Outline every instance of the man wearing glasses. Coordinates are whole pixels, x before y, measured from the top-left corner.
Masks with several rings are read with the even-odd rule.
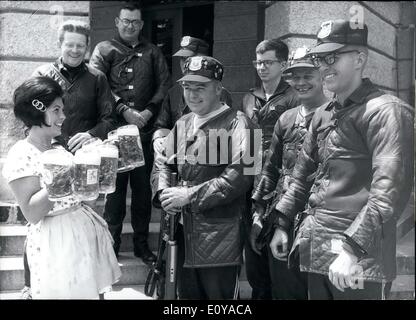
[[[413,170],[413,108],[396,97],[382,92],[367,78],[362,77],[368,57],[367,39],[368,31],[366,24],[354,29],[347,20],[324,21],[317,35],[317,46],[311,50],[314,65],[318,67],[328,90],[334,93],[334,99],[316,111],[293,172],[293,180],[288,190],[275,208],[277,216],[275,221],[276,229],[273,241],[277,250],[276,257],[285,260],[289,251],[289,260],[299,255],[301,271],[308,272],[309,299],[384,299],[389,292],[396,273],[396,223],[407,203],[412,188]],[[306,214],[295,239],[292,248],[288,248],[288,231],[293,223],[294,215],[304,208],[306,202]]]
[[[107,196],[104,215],[115,242],[114,248],[117,255],[120,248],[122,225],[126,212],[126,196],[129,179],[132,190],[132,201],[131,205],[134,251],[135,256],[140,257],[146,263],[150,263],[156,260],[155,255],[149,250],[147,242],[151,212],[151,201],[150,174],[153,163],[153,155],[151,145],[152,135],[154,131],[154,122],[162,102],[170,86],[170,76],[164,56],[158,47],[150,43],[140,35],[143,25],[142,17],[140,8],[132,3],[121,8],[119,16],[115,18],[115,24],[119,33],[112,39],[98,43],[91,57],[90,64],[106,74],[112,90],[117,102],[116,111],[118,115],[118,126],[129,124],[135,124],[139,127],[145,160],[145,166],[126,172],[118,174],[115,192]]]
[[[273,225],[275,212],[273,208],[277,204],[289,187],[293,170],[305,136],[307,132],[316,109],[328,101],[323,92],[323,83],[318,69],[312,63],[310,57],[306,56],[310,49],[303,47],[297,49],[289,60],[289,65],[283,73],[290,75],[291,85],[296,91],[300,100],[300,105],[283,113],[276,123],[267,157],[261,173],[261,178],[253,193],[252,199],[257,212],[264,212],[262,219],[262,233],[257,239],[255,246],[260,248],[265,245],[268,251],[273,299],[290,299],[303,300],[307,299],[307,283],[305,274],[298,271],[298,261],[291,261],[289,267],[287,261],[278,260],[274,256],[276,249],[271,240],[274,232]],[[299,214],[289,233],[289,246],[298,225],[304,215]]]
[[[261,81],[260,87],[252,89],[244,96],[242,106],[243,110],[249,118],[262,129],[262,164],[264,164],[272,136],[274,127],[281,114],[287,110],[295,107],[299,105],[297,95],[293,88],[282,78],[282,73],[287,64],[289,50],[286,44],[280,40],[277,39],[263,40],[256,48],[256,59],[253,64]],[[253,245],[250,246],[247,241],[245,248],[246,268],[247,278],[252,289],[252,299],[271,299],[271,282],[269,272],[267,253],[267,248],[264,247],[260,252],[254,245],[256,239],[260,233],[262,226],[260,217],[264,213],[256,211],[253,216],[254,220],[250,217],[246,217],[245,222],[247,234],[250,234],[250,241]],[[257,185],[259,176],[256,176],[254,183],[254,187]],[[248,198],[247,205],[251,206],[251,200]],[[249,208],[248,215],[252,215]]]

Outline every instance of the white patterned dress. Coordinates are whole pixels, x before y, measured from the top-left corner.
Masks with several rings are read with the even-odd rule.
[[[38,224],[29,224],[26,247],[31,278],[32,299],[97,299],[99,294],[111,290],[111,286],[120,279],[121,273],[112,245],[113,241],[105,221],[89,207],[81,203],[73,197],[67,197],[65,201],[56,201],[53,208]],[[17,142],[9,151],[2,173],[8,182],[21,178],[31,176],[37,176],[41,177],[42,167],[40,160],[41,152],[25,139]],[[41,186],[45,186],[40,178]]]

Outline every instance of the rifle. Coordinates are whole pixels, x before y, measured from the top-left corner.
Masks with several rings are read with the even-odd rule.
[[[167,212],[162,211],[160,223],[159,243],[157,255],[157,260],[153,263],[146,280],[144,291],[145,295],[153,298],[155,290],[157,288],[156,297],[158,299],[176,299],[176,281],[177,247],[174,237],[177,222],[176,215],[172,215]],[[171,173],[171,185],[172,187],[177,185],[177,173]],[[167,260],[168,260],[166,265],[164,257],[166,246],[168,246]],[[168,281],[166,281],[166,274],[168,277]]]
[[[177,250],[178,252],[177,244],[175,238],[176,215],[168,213],[169,217],[169,239],[167,243],[168,248],[167,255],[166,273],[165,286],[165,300],[175,300],[177,295],[176,293],[177,271]],[[177,173],[171,173],[171,186],[175,186],[178,184]]]
[[[160,224],[159,242],[157,255],[157,259],[152,265],[147,277],[145,284],[144,292],[146,296],[153,297],[156,287],[157,289],[156,299],[163,299],[164,295],[165,279],[165,273],[164,275],[165,267],[165,262],[163,258],[166,245],[168,238],[166,230],[168,225],[167,223],[167,219],[170,215],[162,210]]]

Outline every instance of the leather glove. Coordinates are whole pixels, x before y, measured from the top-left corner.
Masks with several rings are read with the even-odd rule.
[[[123,112],[123,116],[126,121],[130,124],[134,124],[135,125],[140,129],[144,127],[146,125],[147,121],[141,114],[141,113],[131,108],[130,108]]]

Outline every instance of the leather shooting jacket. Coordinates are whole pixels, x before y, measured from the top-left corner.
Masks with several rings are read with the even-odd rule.
[[[62,135],[58,139],[65,147],[70,137],[77,133],[82,132],[89,132],[92,136],[97,137],[103,140],[107,138],[107,133],[114,129],[116,125],[115,101],[105,75],[100,71],[83,62],[80,66],[79,70],[72,79],[69,77],[61,58],[52,63],[46,64],[38,67],[31,76],[46,76],[52,78],[60,85],[64,92],[63,98],[65,119],[62,126]]]
[[[253,191],[252,200],[261,203],[264,207],[268,206],[272,209],[282,197],[289,187],[293,169],[302,146],[304,138],[308,130],[314,111],[303,117],[300,112],[301,106],[290,109],[284,112],[277,121],[274,130],[270,146],[264,166],[262,170],[259,182]]]
[[[263,130],[263,138],[262,143],[263,153],[266,152],[270,145],[274,127],[281,114],[287,110],[295,107],[300,104],[295,91],[285,80],[281,79],[273,95],[267,100],[263,88],[258,88],[250,89],[250,92],[243,97],[242,108],[243,112],[245,112],[257,126]],[[264,156],[263,161],[266,160]]]
[[[335,100],[322,106],[316,111],[293,172],[293,180],[288,190],[275,208],[284,216],[279,217],[279,223],[282,227],[293,220],[294,215],[304,207],[307,200],[306,217],[300,228],[289,256],[289,261],[295,252],[299,253],[301,271],[327,274],[330,265],[345,245],[349,245],[357,255],[361,279],[372,281],[392,281],[396,274],[396,223],[408,201],[413,185],[413,128],[414,111],[412,107],[396,97],[382,92],[373,85],[369,79],[363,79],[362,84],[346,100],[342,106]]]
[[[90,65],[105,73],[108,79],[113,94],[117,102],[116,112],[118,113],[119,126],[127,124],[122,115],[127,106],[140,112],[146,109],[152,112],[153,115],[145,127],[140,130],[142,140],[150,141],[154,130],[154,122],[158,113],[163,100],[171,84],[170,80],[170,76],[167,64],[162,52],[157,46],[151,43],[141,36],[139,36],[139,44],[133,48],[117,34],[113,39],[101,42],[97,44],[91,56]]]

